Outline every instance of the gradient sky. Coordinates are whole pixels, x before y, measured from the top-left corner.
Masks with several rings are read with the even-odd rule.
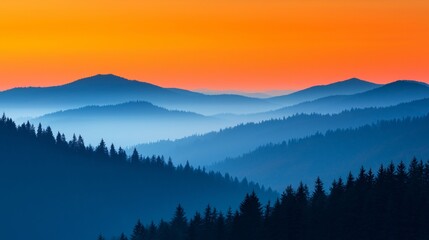
[[[273,89],[298,89],[316,84],[323,84],[354,77],[382,83],[400,79],[413,79],[429,82],[429,0],[421,0],[230,0],[203,1],[199,0],[158,0],[154,1],[134,0],[47,0],[2,0],[0,4],[0,90],[18,86],[39,86],[56,85],[99,73],[111,73],[168,87],[172,86],[190,89],[232,89],[254,91]]]

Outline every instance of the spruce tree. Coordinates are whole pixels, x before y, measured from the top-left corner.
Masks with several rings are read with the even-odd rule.
[[[123,233],[122,232],[119,238],[119,240],[128,240],[127,236]]]
[[[254,240],[258,240],[262,238],[263,217],[262,208],[261,204],[254,191],[250,195],[248,194],[246,195],[244,200],[240,205],[240,211],[237,228],[238,234],[242,239]]]
[[[173,219],[172,219],[170,224],[172,233],[174,237],[174,239],[181,240],[187,239],[186,238],[188,229],[188,225],[186,217],[184,210],[181,206],[180,204],[179,204],[176,209]]]
[[[145,233],[145,229],[140,220],[139,219],[134,227],[133,232],[131,236],[131,240],[144,240]]]

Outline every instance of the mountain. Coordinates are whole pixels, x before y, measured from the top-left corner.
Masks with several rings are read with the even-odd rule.
[[[239,95],[248,97],[261,98],[271,98],[271,97],[283,95],[293,93],[291,92],[295,92],[291,90],[272,90],[257,92],[251,92],[235,90],[217,90],[203,89],[199,89],[194,91],[209,95],[230,94]]]
[[[310,185],[318,175],[324,182],[331,182],[334,176],[339,176],[347,171],[357,172],[362,165],[367,169],[372,168],[374,172],[381,164],[387,165],[391,162],[408,161],[414,157],[425,160],[429,159],[428,137],[429,133],[429,115],[422,117],[397,120],[383,121],[353,129],[347,129],[328,131],[324,134],[318,133],[301,139],[291,140],[278,144],[269,144],[236,158],[228,159],[211,167],[212,170],[226,171],[236,176],[243,177],[268,185],[278,190],[284,188],[284,182],[296,185],[301,181]]]
[[[240,205],[240,210],[235,214],[230,213],[220,214],[210,208],[201,209],[203,214],[196,214],[189,221],[182,216],[185,210],[179,206],[171,218],[171,222],[162,222],[145,227],[137,221],[133,231],[129,236],[133,239],[165,239],[164,236],[179,236],[173,239],[182,239],[205,240],[209,239],[282,240],[287,239],[328,240],[339,239],[356,240],[369,239],[410,240],[427,239],[429,232],[429,180],[427,176],[429,170],[429,162],[418,161],[414,158],[408,166],[401,164],[396,165],[392,164],[377,168],[377,172],[372,172],[361,169],[359,173],[346,179],[337,178],[331,183],[324,184],[320,179],[316,179],[314,189],[309,189],[306,185],[288,186],[280,198],[272,205],[262,205],[256,194],[246,195]]]
[[[269,143],[278,143],[292,139],[304,137],[319,132],[323,132],[332,129],[356,127],[382,120],[389,120],[399,118],[421,116],[425,115],[429,113],[429,99],[424,99],[389,107],[346,110],[338,114],[327,115],[315,114],[300,114],[285,118],[269,120],[257,123],[253,123],[241,124],[237,126],[206,134],[188,137],[172,141],[162,141],[153,143],[137,145],[139,151],[149,154],[160,154],[168,156],[174,156],[175,161],[182,163],[189,161],[193,164],[200,164],[205,165],[224,160],[226,157],[237,157],[262,145]]]
[[[269,98],[267,100],[274,103],[284,106],[289,106],[304,102],[311,101],[321,98],[329,96],[338,95],[350,95],[364,92],[380,87],[381,85],[358,79],[359,78],[352,78],[350,79],[326,85],[321,85],[315,86],[299,91],[286,95]]]
[[[77,137],[67,142],[61,133],[55,139],[50,128],[36,130],[28,123],[17,127],[13,121],[4,117],[0,121],[0,213],[0,225],[2,239],[65,240],[79,239],[84,240],[94,239],[100,232],[110,235],[116,234],[134,224],[135,219],[140,218],[143,223],[148,224],[170,216],[179,203],[187,209],[187,213],[191,215],[197,210],[203,208],[209,204],[217,206],[219,210],[226,211],[229,206],[236,207],[244,194],[255,191],[261,196],[264,202],[277,197],[276,193],[262,189],[257,185],[212,172],[194,168],[188,165],[174,167],[170,160],[167,164],[161,157],[143,158],[135,151],[129,158],[122,149],[107,148],[103,141],[95,148],[84,145],[83,139]]]
[[[274,118],[278,117],[289,116],[298,113],[337,113],[346,109],[372,107],[379,107],[390,106],[401,103],[425,98],[429,98],[429,86],[424,83],[415,81],[399,80],[365,92],[351,95],[338,95],[321,98],[313,101],[301,103],[293,106],[283,108],[266,113],[254,114],[254,118],[266,119],[268,117]]]
[[[162,139],[176,139],[198,133],[205,133],[217,129],[225,125],[225,121],[211,117],[207,117],[199,114],[162,108],[147,102],[129,102],[124,104],[101,106],[91,106],[52,113],[30,120],[35,124],[41,123],[44,125],[49,125],[56,130],[60,130],[69,136],[76,134],[87,136],[87,141],[92,144],[98,143],[101,137],[108,142],[112,142],[124,146],[134,145],[137,143],[158,141]]]
[[[91,105],[103,105],[116,104],[133,101],[146,101],[165,108],[196,112],[207,115],[223,113],[247,113],[265,111],[279,107],[264,100],[235,95],[208,95],[175,88],[164,88],[148,83],[128,80],[118,76],[109,74],[107,75],[98,75],[86,78],[67,84],[59,86],[41,88],[39,87],[17,88],[0,92],[0,108],[8,114],[17,117],[33,117],[38,116],[52,112]]]

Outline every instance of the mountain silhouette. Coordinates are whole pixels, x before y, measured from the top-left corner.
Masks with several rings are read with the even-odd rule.
[[[382,107],[395,105],[401,103],[425,98],[429,98],[429,85],[420,82],[399,80],[365,92],[351,95],[340,95],[330,96],[307,102],[302,103],[288,107],[283,108],[273,111],[251,115],[250,118],[254,120],[259,119],[275,118],[292,115],[298,113],[337,113],[347,109],[371,107]]]
[[[210,133],[188,137],[174,141],[162,141],[153,143],[137,145],[137,148],[142,152],[150,154],[160,154],[168,156],[174,156],[175,161],[183,163],[189,161],[194,164],[209,164],[220,161],[228,157],[237,157],[262,145],[269,143],[279,143],[286,140],[303,137],[320,132],[342,128],[358,127],[366,124],[373,123],[380,120],[389,120],[398,118],[423,116],[429,113],[429,99],[422,99],[389,107],[346,110],[338,114],[327,115],[315,114],[300,114],[286,118],[269,120],[258,123],[253,123],[241,124],[237,126]]]
[[[219,210],[225,211],[230,207],[236,207],[244,194],[255,191],[266,201],[277,197],[276,193],[263,189],[258,185],[216,173],[194,168],[187,164],[175,167],[170,161],[164,161],[163,157],[142,157],[137,151],[127,156],[123,150],[108,146],[103,140],[95,147],[85,145],[82,138],[78,137],[67,140],[59,133],[55,139],[50,128],[34,127],[28,123],[17,126],[12,120],[2,117],[0,121],[0,189],[1,193],[0,204],[0,220],[1,238],[13,240],[25,239],[42,240],[70,240],[74,239],[87,240],[93,239],[101,232],[111,235],[129,228],[138,217],[145,224],[170,216],[179,202],[186,208],[188,214],[193,215],[195,211],[204,208],[207,204],[216,205]]]
[[[134,145],[137,143],[158,141],[162,139],[176,139],[198,133],[205,133],[219,128],[225,124],[224,121],[211,117],[207,117],[196,113],[173,110],[169,110],[159,107],[147,102],[129,102],[124,104],[101,106],[90,106],[51,113],[31,120],[32,123],[36,124],[41,123],[45,125],[50,125],[53,129],[62,131],[68,136],[75,134],[87,136],[87,141],[92,144],[97,144],[101,137],[108,141],[124,146]]]
[[[59,86],[39,88],[39,87],[17,88],[0,92],[0,107],[7,113],[16,117],[34,117],[56,111],[93,105],[101,105],[118,104],[133,101],[146,101],[165,108],[196,112],[204,114],[215,114],[232,112],[235,113],[247,113],[271,110],[279,106],[260,99],[234,95],[207,95],[186,90],[174,88],[164,88],[148,83],[137,81],[133,81],[117,76],[110,74],[105,75],[98,75],[86,78],[67,84]]]
[[[354,94],[368,91],[376,88],[381,86],[381,85],[358,79],[359,78],[352,78],[350,79],[326,85],[321,85],[315,86],[308,88],[286,95],[269,98],[267,100],[280,105],[284,106],[288,106],[293,105],[304,102],[311,101],[321,98],[329,96],[338,95],[350,95]]]
[[[356,174],[361,166],[374,171],[382,164],[387,165],[391,162],[397,163],[403,160],[406,164],[414,157],[424,160],[429,159],[429,151],[427,137],[429,133],[429,115],[422,117],[383,121],[373,124],[351,129],[330,130],[323,134],[319,133],[300,139],[287,141],[277,144],[269,144],[236,158],[228,159],[211,167],[211,169],[226,171],[236,176],[243,177],[268,185],[278,190],[284,189],[284,183],[287,182],[294,185],[298,185],[300,181],[310,185],[315,177],[319,177],[325,182],[331,182],[334,176],[339,176],[349,170]]]

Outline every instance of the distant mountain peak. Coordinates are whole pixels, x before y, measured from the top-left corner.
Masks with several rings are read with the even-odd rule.
[[[385,85],[386,88],[396,88],[401,87],[399,88],[407,87],[420,88],[425,87],[429,87],[429,85],[425,83],[414,80],[399,80],[395,81]]]
[[[127,79],[113,74],[98,74],[96,75],[80,79],[69,84],[84,83],[104,83],[102,84],[111,83],[123,82],[127,82],[131,81]]]
[[[364,81],[364,80],[354,77],[351,78],[344,81]]]
[[[358,84],[373,85],[377,85],[377,84],[364,80],[355,77],[344,80],[336,82],[327,85],[335,85],[352,84]]]
[[[392,83],[406,83],[417,84],[427,86],[429,85],[427,84],[426,83],[415,80],[398,80]]]
[[[354,77],[352,78],[350,78],[339,82],[369,82],[364,80]]]
[[[98,74],[96,75],[80,79],[71,83],[63,85],[64,86],[76,88],[95,89],[109,89],[115,91],[119,89],[130,89],[134,90],[143,88],[148,90],[149,89],[153,90],[154,89],[160,89],[161,87],[145,82],[134,80],[127,79],[123,77],[117,75],[111,74]]]

